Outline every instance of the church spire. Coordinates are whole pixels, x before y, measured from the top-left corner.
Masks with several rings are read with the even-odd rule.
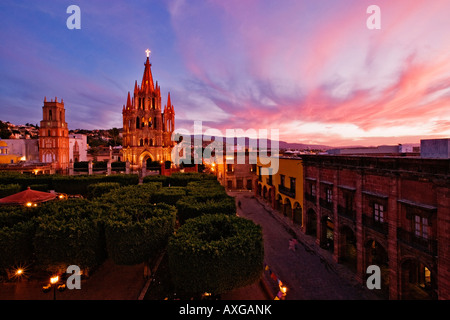
[[[167,106],[170,110],[172,108],[171,104],[170,93],[169,91],[168,96]]]
[[[131,108],[131,101],[130,92],[128,92],[127,102],[126,107],[127,109]]]
[[[145,68],[141,85],[141,90],[145,91],[150,92],[154,91],[154,85],[151,70],[151,63],[149,62],[149,58],[150,50],[147,49],[146,54],[147,52],[147,57],[145,65]]]

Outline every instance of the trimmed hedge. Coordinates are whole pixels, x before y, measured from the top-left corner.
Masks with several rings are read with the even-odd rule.
[[[99,182],[101,183],[97,183],[89,185],[87,189],[88,194],[86,195],[90,198],[94,198],[99,197],[106,193],[110,192],[111,190],[116,189],[120,187],[120,184],[117,182]]]
[[[184,187],[163,187],[158,190],[152,194],[151,199],[152,203],[164,203],[172,205],[175,205],[179,199],[186,195],[186,188]]]
[[[82,199],[48,203],[40,208],[41,213],[36,219],[36,230],[34,238],[34,245],[37,264],[47,269],[57,265],[70,265],[74,264],[84,268],[89,268],[99,265],[105,258],[104,240],[102,224],[97,217],[110,208],[102,204]]]
[[[202,216],[188,221],[169,239],[168,250],[169,266],[175,288],[182,292],[196,294],[207,292],[215,294],[221,294],[257,281],[262,276],[264,254],[262,232],[261,227],[248,219],[220,214]]]
[[[33,249],[32,240],[34,232],[34,223],[31,221],[22,222],[22,221],[10,227],[6,227],[0,228],[0,268],[5,269],[15,266],[22,265],[27,265],[31,263],[33,259]]]
[[[195,218],[203,215],[207,215],[219,213],[229,215],[236,215],[236,206],[234,198],[227,195],[216,198],[199,198],[192,196],[187,196],[183,197],[176,203],[176,207],[178,211],[178,217],[180,224],[184,223],[189,219]]]
[[[0,198],[3,198],[13,194],[17,193],[21,191],[21,187],[19,184],[15,183],[11,183],[11,184],[0,185]]]
[[[152,194],[161,188],[161,183],[148,183],[140,185],[123,186],[119,188],[111,190],[111,191],[102,195],[98,200],[107,203],[114,204],[119,207],[124,206],[124,202],[126,202],[131,199],[139,200],[142,204],[152,204],[151,200]]]
[[[117,264],[122,265],[132,265],[144,262],[155,256],[167,245],[168,239],[173,232],[175,227],[176,211],[175,207],[163,203],[155,205],[142,204],[138,201],[130,200],[124,208],[122,208],[116,213],[105,218],[105,226],[106,246],[109,257]]]
[[[137,174],[129,174],[101,175],[79,175],[75,176],[55,175],[38,175],[9,173],[0,173],[0,196],[1,194],[2,186],[9,184],[19,184],[21,190],[25,190],[29,186],[34,185],[47,186],[48,190],[54,190],[61,193],[74,194],[80,194],[86,196],[88,193],[88,185],[104,182],[118,182],[121,186],[130,185],[137,185],[139,182],[139,178]]]
[[[0,206],[0,269],[5,269],[19,265],[27,265],[31,263],[33,259],[33,240],[35,224],[33,218],[37,212],[37,208],[33,207],[15,206]]]

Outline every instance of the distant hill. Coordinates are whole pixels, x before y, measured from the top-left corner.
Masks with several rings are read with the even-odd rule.
[[[323,145],[310,144],[294,143],[290,143],[283,141],[278,141],[278,148],[281,149],[304,150],[326,150],[331,149],[334,147]],[[232,142],[235,146],[239,145],[244,146],[241,142],[243,138],[245,139],[244,143],[247,148],[249,145],[253,146],[255,145],[259,147],[260,145],[260,139],[249,138],[247,137],[235,137]],[[194,138],[198,139],[202,138],[203,146],[208,145],[211,140],[215,140],[218,141],[222,140],[223,143],[230,142],[227,138],[222,136],[214,137],[213,135],[213,139],[203,139],[203,137],[191,135],[191,143],[194,143]],[[273,142],[269,139],[267,139],[266,144],[267,148],[270,148]]]

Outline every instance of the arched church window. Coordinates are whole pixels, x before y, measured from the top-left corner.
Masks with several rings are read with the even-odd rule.
[[[139,129],[140,127],[140,119],[138,116],[136,119],[136,129]]]

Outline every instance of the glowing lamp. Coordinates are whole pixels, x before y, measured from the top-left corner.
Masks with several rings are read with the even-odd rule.
[[[53,284],[57,283],[59,280],[59,276],[55,276],[51,278],[50,279],[50,283]]]

